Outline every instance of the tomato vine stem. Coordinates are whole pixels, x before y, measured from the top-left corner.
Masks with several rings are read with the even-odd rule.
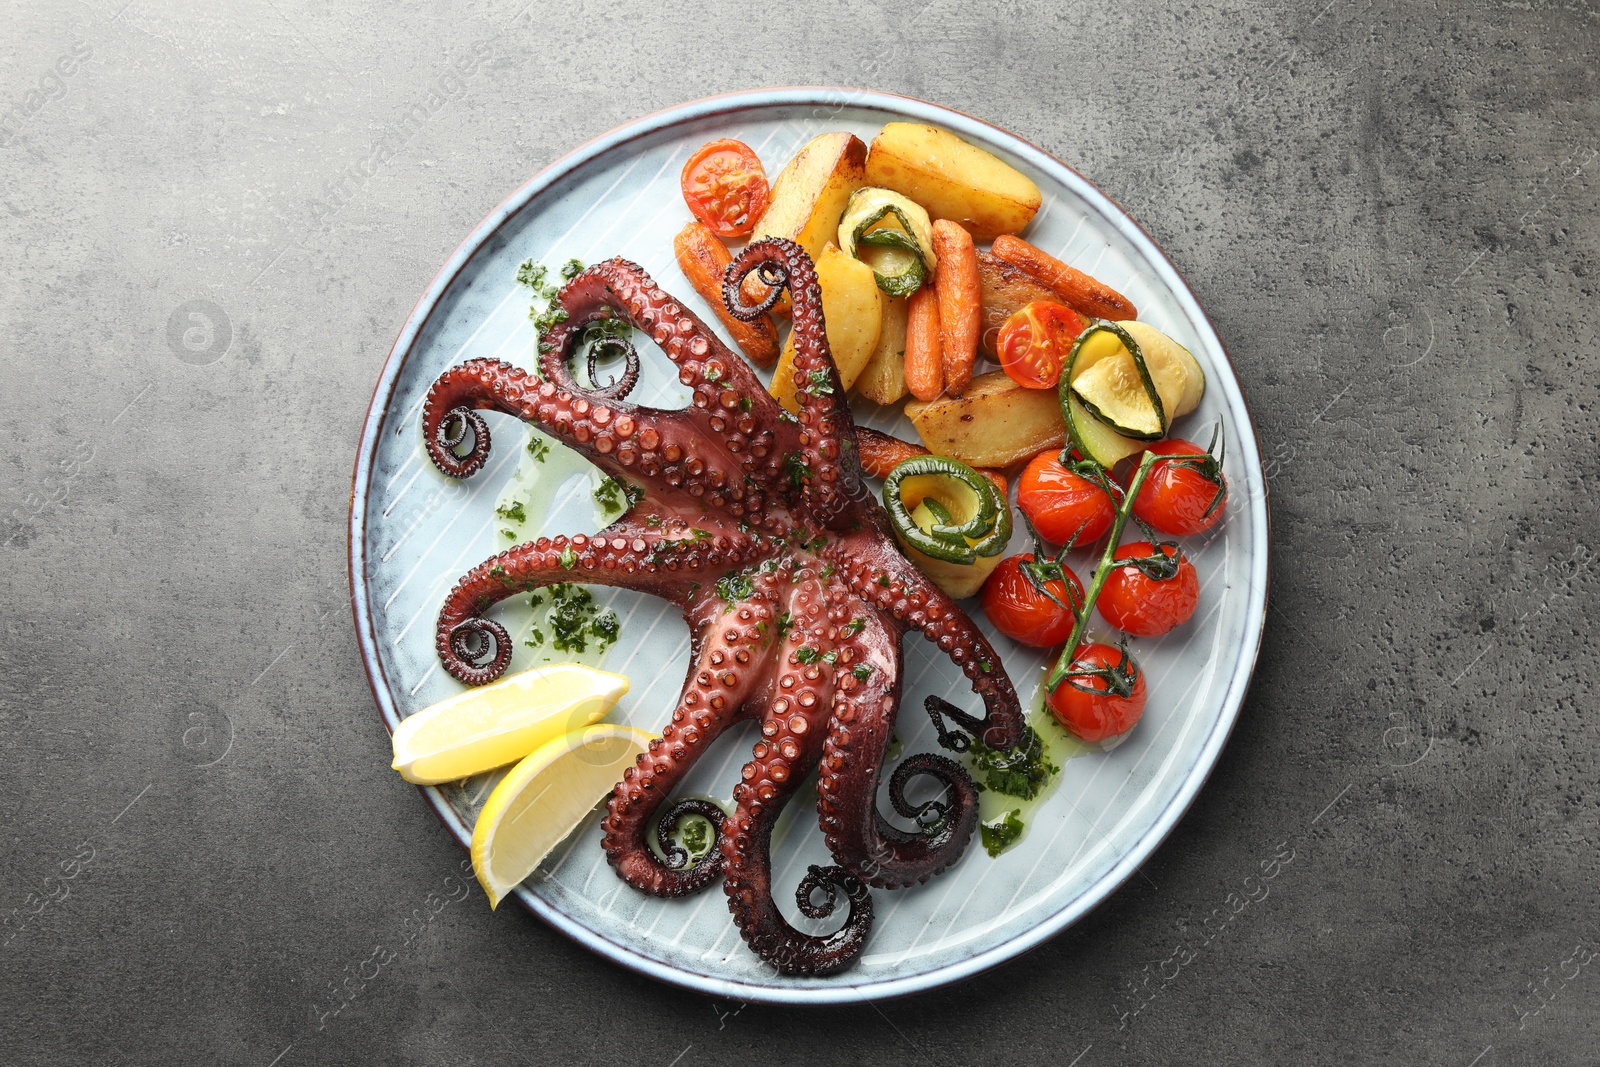
[[[1099,595],[1114,565],[1114,559],[1122,534],[1147,475],[1156,461],[1162,457],[1148,449],[1143,454],[1126,490],[1117,506],[1113,524],[1108,535],[1106,545],[1086,592],[1081,610],[1076,613],[1074,627],[1058,659],[1045,681],[1045,691],[1052,694],[1070,672],[1074,654],[1082,640]]]

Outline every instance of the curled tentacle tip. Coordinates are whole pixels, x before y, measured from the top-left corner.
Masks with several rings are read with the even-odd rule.
[[[616,401],[625,398],[638,383],[641,373],[640,359],[634,346],[625,338],[607,335],[587,340],[586,366],[590,387],[587,391],[589,398],[608,401]],[[598,364],[601,359],[615,359],[619,354],[624,361],[623,373],[604,386],[600,386]]]
[[[901,816],[914,820],[924,832],[930,832],[948,820],[956,807],[960,805],[962,794],[973,791],[970,777],[960,765],[945,757],[930,753],[921,753],[907,758],[897,767],[890,780],[889,793],[891,805]],[[906,787],[912,779],[920,776],[932,778],[942,786],[939,797],[913,804],[906,798]]]
[[[838,894],[842,890],[847,898],[854,903],[867,895],[867,889],[862,881],[842,867],[811,865],[796,889],[796,905],[802,913],[811,919],[825,919],[835,911],[838,903]],[[826,900],[821,904],[816,903],[813,898],[820,889]]]
[[[723,301],[729,312],[736,318],[746,321],[753,321],[776,305],[790,279],[790,271],[786,263],[767,257],[788,254],[790,249],[799,250],[790,242],[773,239],[759,242],[746,248],[725,270],[723,284]],[[754,272],[767,291],[763,299],[752,305],[744,301],[742,287],[745,277]]]
[[[450,630],[442,658],[447,671],[458,680],[469,685],[482,685],[499,677],[510,663],[512,646],[508,632],[496,621],[478,618],[470,618],[458,624]]]
[[[447,412],[440,420],[427,441],[427,449],[432,460],[442,472],[453,477],[464,478],[481,469],[487,459],[490,449],[490,434],[485,421],[479,412],[469,407],[456,407]],[[467,449],[465,453],[458,451],[464,444]]]
[[[656,840],[668,869],[681,872],[690,865],[691,853],[675,839],[683,820],[697,815],[711,824],[712,839],[707,850],[700,854],[696,867],[708,866],[720,867],[722,862],[721,841],[725,811],[712,801],[697,798],[682,798],[660,815],[656,829]]]

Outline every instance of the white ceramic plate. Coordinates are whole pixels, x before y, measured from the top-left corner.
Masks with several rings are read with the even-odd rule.
[[[846,129],[868,141],[886,121],[910,119],[941,126],[1011,162],[1037,182],[1046,198],[1028,239],[1127,294],[1149,322],[1189,347],[1208,372],[1205,402],[1174,431],[1204,441],[1219,418],[1224,426],[1231,489],[1225,522],[1208,536],[1185,543],[1201,577],[1201,604],[1193,620],[1168,637],[1135,643],[1150,684],[1147,714],[1124,745],[1070,760],[1019,845],[994,860],[975,842],[955,868],[916,889],[874,892],[877,918],[869,945],[852,970],[827,978],[779,978],[750,953],[734,929],[720,887],[676,902],[645,897],[616,879],[602,855],[596,814],[517,893],[534,913],[595,951],[647,974],[714,995],[750,1001],[833,1003],[910,993],[959,979],[1018,955],[1076,921],[1130,876],[1175,825],[1200,788],[1230,733],[1253,669],[1265,616],[1268,556],[1265,484],[1251,419],[1225,351],[1204,313],[1167,258],[1132,220],[1080,175],[1027,142],[973,118],[928,103],[859,90],[800,88],[739,93],[688,104],[637,120],[578,149],[528,181],[470,234],[417,303],[383,369],[364,429],[354,476],[350,539],[352,589],[360,643],[379,708],[388,727],[460,688],[437,664],[434,619],[443,596],[465,570],[506,547],[493,510],[516,469],[526,432],[514,420],[488,413],[495,446],[485,470],[461,483],[436,472],[423,451],[418,419],[425,392],[442,370],[472,357],[495,357],[531,366],[533,338],[526,290],[514,281],[517,263],[627,256],[714,324],[675,264],[670,241],[688,218],[677,184],[686,155],[713,137],[737,137],[755,148],[772,176],[807,139],[823,131]],[[595,589],[624,618],[622,638],[603,663],[635,681],[613,717],[656,733],[666,723],[687,664],[687,629],[675,609],[638,593]],[[906,683],[899,728],[907,752],[937,751],[931,724],[919,709],[925,694],[971,695],[958,671],[913,633],[905,639]],[[775,839],[775,892],[797,926],[791,891],[809,863],[829,863],[811,811],[796,802]],[[545,533],[598,530],[588,477],[576,475],[544,495],[549,505],[535,523]],[[685,789],[728,799],[752,740],[745,729],[724,740],[696,768]],[[423,792],[464,845],[493,777]],[[646,374],[630,400],[677,407],[685,397],[663,356],[640,338]],[[1036,692],[1045,658],[995,635],[974,604],[972,614],[995,641],[1025,703]],[[865,422],[915,439],[903,418],[880,416]],[[545,661],[520,643],[511,670]]]

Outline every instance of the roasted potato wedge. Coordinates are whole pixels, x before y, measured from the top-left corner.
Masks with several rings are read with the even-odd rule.
[[[898,191],[925,207],[931,215],[959,223],[981,242],[1006,233],[1018,233],[1028,225],[1043,201],[1035,182],[992,154],[946,131],[922,124],[897,122],[886,124],[873,141],[866,160],[866,183]]]
[[[867,147],[858,137],[845,131],[821,134],[803,146],[778,175],[771,187],[771,200],[749,239],[752,243],[768,237],[781,237],[796,241],[815,260],[835,237],[849,196],[864,184]],[[757,302],[765,295],[766,288],[752,275],[744,281],[743,291],[746,301]],[[786,304],[774,310],[786,314]]]
[[[860,376],[872,356],[881,331],[885,297],[877,286],[875,274],[866,264],[844,253],[834,244],[828,242],[814,260],[820,288],[828,343],[845,389],[849,390]],[[792,334],[785,344],[776,367],[770,392],[790,411],[799,411],[794,368],[795,354]]]
[[[929,402],[913,401],[906,404],[905,413],[915,427],[924,445],[934,454],[949,456],[976,467],[1003,468],[1048,448],[1061,446],[1065,440],[1065,427],[1055,390],[1025,389],[999,370],[974,377],[963,397],[943,397]]]
[[[903,398],[907,392],[904,369],[907,317],[907,300],[903,298],[885,297],[883,301],[882,324],[877,341],[865,367],[854,384],[855,391],[867,399],[882,406],[892,404]]]
[[[977,254],[982,308],[980,334],[980,349],[989,360],[997,360],[997,342],[1000,330],[1009,317],[1028,303],[1037,300],[1058,300],[1053,291],[1036,281],[1019,268],[981,249]]]

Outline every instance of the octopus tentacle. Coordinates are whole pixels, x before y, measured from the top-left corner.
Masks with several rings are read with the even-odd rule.
[[[722,855],[717,849],[694,867],[682,867],[687,858],[669,839],[678,817],[691,813],[710,817],[720,833],[722,814],[706,801],[681,801],[662,816],[657,826],[658,843],[667,861],[658,858],[648,844],[650,822],[692,766],[728,727],[741,719],[747,702],[764,678],[756,660],[763,655],[773,617],[771,594],[761,591],[718,614],[701,611],[702,621],[696,628],[696,654],[671,721],[625,774],[608,803],[608,814],[602,822],[602,847],[621,878],[641,891],[664,897],[678,896],[701,889],[722,876]]]
[[[790,613],[796,624],[780,651],[780,673],[762,724],[762,740],[757,742],[735,790],[735,809],[727,818],[721,843],[725,864],[725,889],[734,919],[747,943],[759,956],[785,974],[829,974],[848,966],[863,948],[873,920],[870,896],[858,879],[839,869],[813,869],[796,894],[803,912],[815,918],[826,917],[831,907],[816,905],[810,897],[825,883],[844,892],[850,904],[842,929],[820,937],[799,932],[783,917],[772,897],[770,836],[779,814],[819,756],[831,704],[832,671],[823,657],[833,650],[828,636],[833,626],[823,610],[822,585],[802,569],[791,597]]]
[[[460,579],[440,609],[436,630],[436,649],[447,672],[467,685],[481,685],[501,675],[510,661],[511,645],[503,627],[481,616],[492,605],[512,595],[548,585],[573,582],[624,587],[648,592],[683,606],[688,604],[692,587],[706,584],[758,557],[763,550],[759,542],[738,532],[705,537],[671,537],[636,524],[621,522],[592,537],[582,534],[545,538],[510,549],[479,564]],[[493,642],[492,659],[481,661],[490,653],[485,642]]]
[[[685,507],[707,506],[739,519],[766,515],[780,528],[792,520],[757,487],[748,484],[739,461],[718,446],[708,434],[684,423],[679,412],[600,402],[536,377],[503,361],[474,359],[445,371],[431,388],[423,412],[424,443],[438,469],[456,478],[467,477],[481,468],[489,453],[489,431],[476,410],[496,410],[535,424],[617,478],[647,481],[667,495],[685,493]],[[465,457],[454,451],[464,438],[463,422],[472,429],[472,449]]]
[[[892,889],[921,883],[951,865],[964,851],[977,824],[978,795],[972,780],[953,762],[933,754],[914,755],[903,761],[890,780],[891,805],[903,816],[918,821],[918,833],[900,830],[881,815],[876,802],[883,763],[901,698],[900,628],[885,624],[877,612],[861,604],[859,632],[842,646],[829,734],[822,759],[818,785],[818,820],[835,861],[874,887]],[[905,799],[905,786],[913,776],[931,776],[944,785],[941,799],[913,807]]]
[[[781,496],[787,484],[784,456],[796,447],[797,431],[782,420],[782,410],[742,357],[734,354],[700,318],[662,290],[641,267],[618,257],[595,265],[578,274],[557,297],[568,318],[555,327],[541,356],[541,372],[559,387],[580,392],[570,372],[570,348],[591,321],[613,310],[650,337],[679,369],[679,381],[693,391],[689,409],[682,413],[704,429],[712,450],[725,451],[740,467],[741,477],[749,477],[768,493]]]
[[[804,465],[802,492],[823,526],[837,529],[849,510],[849,504],[863,497],[863,479],[855,446],[854,424],[845,392],[827,340],[819,285],[810,257],[792,240],[773,238],[751,244],[729,265],[724,278],[724,301],[736,317],[753,318],[756,312],[742,302],[738,286],[751,271],[763,270],[762,279],[777,287],[779,278],[790,291],[793,307],[791,343],[795,352],[794,369],[799,405],[801,461]]]
[[[991,749],[1008,750],[1021,740],[1024,726],[1022,710],[1013,686],[988,638],[952,600],[903,556],[858,539],[843,538],[823,549],[823,555],[838,565],[842,577],[855,594],[936,644],[964,673],[986,706],[987,724],[982,739]]]

